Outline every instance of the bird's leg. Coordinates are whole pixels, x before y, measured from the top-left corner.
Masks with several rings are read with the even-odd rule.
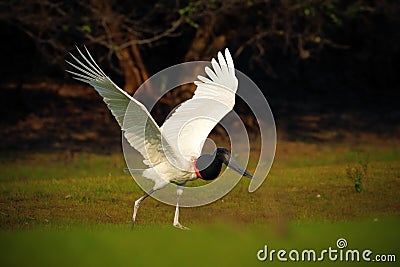
[[[174,219],[173,226],[179,228],[183,230],[188,230],[190,229],[184,226],[179,223],[179,202],[183,192],[184,186],[177,186],[177,201],[175,213]]]
[[[134,205],[134,209],[132,217],[131,228],[133,228],[136,219],[137,211],[139,207],[141,202],[149,196],[156,190],[152,189],[151,190],[141,197],[135,201]]]

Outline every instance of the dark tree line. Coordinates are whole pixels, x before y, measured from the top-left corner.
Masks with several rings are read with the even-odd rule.
[[[297,99],[312,95],[348,93],[357,96],[385,94],[390,96],[398,95],[399,39],[399,1],[337,0],[316,1],[310,0],[251,0],[247,1],[231,0],[169,1],[149,0],[145,1],[101,0],[78,1],[36,0],[11,0],[0,2],[0,30],[3,36],[2,47],[3,59],[1,71],[4,80],[29,80],[44,77],[58,79],[64,77],[65,60],[76,45],[86,45],[106,69],[118,78],[128,92],[132,92],[153,73],[173,64],[191,60],[207,60],[226,46],[230,47],[239,68],[251,76],[270,95]]]

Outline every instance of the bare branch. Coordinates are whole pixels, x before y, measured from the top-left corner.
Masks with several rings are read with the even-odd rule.
[[[238,57],[243,51],[246,47],[256,42],[257,42],[269,34],[268,30],[255,35],[252,37],[242,45],[238,48],[234,55],[234,57]]]
[[[138,40],[132,40],[127,42],[120,45],[119,44],[119,49],[123,49],[128,47],[132,45],[141,45],[151,43],[159,40],[165,37],[169,36],[174,33],[177,28],[182,24],[183,20],[182,18],[181,18],[176,21],[172,23],[172,27],[171,27],[163,32],[154,36],[150,38]]]

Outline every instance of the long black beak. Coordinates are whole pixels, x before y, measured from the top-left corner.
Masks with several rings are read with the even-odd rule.
[[[232,169],[246,177],[251,178],[253,178],[253,176],[245,169],[241,166],[239,164],[236,160],[231,157],[228,165],[227,166]]]
[[[232,157],[231,158],[231,154],[227,149],[223,148],[217,148],[217,154],[224,163],[226,165],[230,168],[234,170],[240,174],[251,179],[253,176],[244,168]]]

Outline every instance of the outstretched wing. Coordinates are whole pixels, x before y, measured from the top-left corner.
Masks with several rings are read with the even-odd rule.
[[[233,109],[235,102],[235,96],[238,85],[238,81],[235,75],[235,71],[233,61],[228,49],[225,49],[225,57],[219,51],[218,55],[218,62],[213,58],[211,62],[213,70],[207,67],[204,69],[209,78],[198,76],[199,81],[194,82],[197,87],[193,97],[179,106],[172,115],[164,123],[161,128],[162,133],[170,142],[175,147],[175,151],[179,151],[183,157],[189,160],[192,157],[199,157],[205,140],[211,131],[215,126],[227,113]]]
[[[77,62],[74,64],[67,61],[77,72],[66,70],[71,74],[75,75],[74,79],[82,81],[89,84],[94,87],[97,92],[102,96],[104,101],[116,119],[124,133],[124,135],[131,146],[141,153],[144,158],[144,163],[151,167],[160,163],[168,159],[173,161],[177,160],[174,150],[162,136],[160,129],[144,105],[132,97],[120,88],[101,70],[85,47],[87,53],[87,57],[77,48],[78,51],[84,61],[84,63],[71,54],[72,58]]]

